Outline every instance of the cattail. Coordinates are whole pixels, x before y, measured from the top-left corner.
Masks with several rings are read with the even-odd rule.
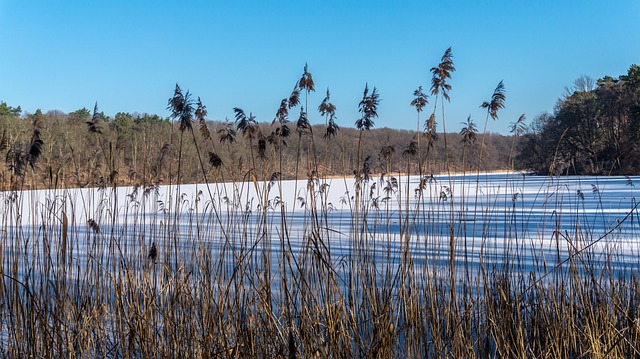
[[[200,131],[201,135],[204,139],[211,140],[211,134],[206,123],[206,116],[208,112],[205,105],[204,105],[201,100],[198,96],[197,104],[197,108],[195,112],[196,117],[199,122],[200,126]]]
[[[93,219],[89,219],[87,222],[92,230],[96,233],[97,233],[100,231],[100,227],[98,223]]]
[[[298,88],[302,90],[306,90],[308,94],[308,92],[315,92],[315,85],[312,76],[308,70],[308,64],[305,63],[304,70],[304,72],[301,78],[298,82]]]
[[[370,95],[368,85],[366,83],[364,92],[363,97],[359,104],[359,111],[363,116],[357,120],[355,124],[358,130],[365,130],[369,131],[375,124],[373,120],[378,117],[377,109],[380,101],[378,92],[376,87],[374,87]]]
[[[102,131],[100,127],[100,121],[102,118],[102,114],[98,112],[98,108],[97,101],[94,106],[93,114],[91,119],[92,120],[84,122],[87,124],[89,132],[92,133],[98,134],[102,134]]]
[[[300,98],[299,100],[300,94],[300,89],[299,82],[297,82],[294,87],[293,91],[288,99],[288,108],[290,109],[296,106],[300,103]]]
[[[325,133],[323,136],[324,139],[329,139],[335,137],[340,128],[339,127],[335,122],[335,116],[331,115],[329,118]]]
[[[155,242],[153,242],[150,249],[148,254],[148,258],[155,263],[157,256],[157,248]]]
[[[503,81],[500,81],[495,90],[492,96],[491,101],[484,101],[479,107],[487,109],[488,113],[493,120],[496,120],[498,117],[498,113],[497,115],[498,110],[503,109],[505,105],[504,104],[506,98],[504,86]]]
[[[217,154],[213,152],[209,152],[209,162],[211,166],[215,168],[219,168],[223,163],[221,158]]]
[[[167,109],[171,111],[171,117],[178,120],[180,125],[179,129],[182,133],[186,130],[192,130],[193,105],[194,105],[189,92],[183,93],[178,84],[176,85],[173,97],[168,100]],[[206,108],[202,105],[199,114],[203,116],[206,115]]]

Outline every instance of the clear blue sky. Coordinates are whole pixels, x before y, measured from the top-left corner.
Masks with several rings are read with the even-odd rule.
[[[83,107],[91,108],[96,100],[101,110],[111,117],[118,112],[154,113],[167,117],[166,104],[176,83],[204,101],[212,120],[233,119],[233,106],[255,114],[259,121],[271,121],[282,98],[287,97],[307,61],[317,88],[309,97],[311,123],[325,123],[315,111],[329,86],[340,126],[353,126],[365,83],[378,88],[382,100],[376,127],[416,128],[416,111],[409,106],[413,91],[419,86],[430,88],[430,68],[438,63],[444,51],[451,45],[456,69],[452,79],[451,103],[446,106],[447,131],[458,131],[469,114],[482,129],[486,114],[478,106],[490,97],[499,80],[504,80],[507,93],[506,109],[499,113],[499,120],[488,125],[491,132],[508,133],[508,125],[524,113],[530,121],[542,111],[551,111],[565,88],[581,75],[595,77],[623,75],[632,63],[640,63],[640,2],[635,0],[617,1],[371,1],[367,2],[333,1],[42,1],[0,0],[0,100],[31,113],[37,109],[70,112]]]

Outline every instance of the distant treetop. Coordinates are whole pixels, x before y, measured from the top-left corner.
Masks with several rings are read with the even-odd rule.
[[[9,106],[6,102],[2,101],[1,103],[0,101],[0,116],[9,116],[18,117],[20,116],[22,111],[20,106],[16,107],[13,107]]]

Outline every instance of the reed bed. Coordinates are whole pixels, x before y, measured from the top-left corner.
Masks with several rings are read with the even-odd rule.
[[[0,286],[0,351],[4,357],[520,357],[632,357],[638,355],[640,301],[637,252],[637,205],[633,186],[621,195],[613,216],[606,189],[577,192],[560,179],[505,174],[499,180],[470,175],[454,177],[392,177],[332,180],[310,178],[306,183],[276,180],[204,185],[2,192],[2,280]],[[293,202],[291,187],[298,189]]]
[[[336,357],[572,358],[583,357],[640,357],[640,281],[638,277],[638,201],[633,178],[537,177],[510,172],[496,176],[482,173],[487,123],[504,107],[505,91],[501,81],[489,101],[481,103],[487,112],[480,148],[476,148],[476,126],[469,118],[462,131],[462,175],[452,175],[444,111],[454,67],[450,47],[432,72],[432,114],[425,120],[420,118],[428,96],[419,87],[411,104],[417,111],[417,134],[401,154],[405,163],[390,165],[395,148],[388,144],[381,147],[377,167],[366,149],[367,135],[378,116],[379,93],[366,84],[359,110],[357,143],[336,143],[337,126],[328,90],[318,110],[326,122],[321,144],[314,139],[307,112],[310,92],[316,91],[307,66],[290,96],[283,99],[267,137],[253,115],[235,107],[235,127],[228,121],[216,132],[228,155],[223,160],[206,121],[206,107],[177,86],[168,104],[173,120],[170,143],[163,146],[155,168],[156,180],[137,187],[118,187],[117,143],[104,134],[97,104],[87,129],[96,141],[95,156],[103,162],[100,188],[58,189],[58,175],[49,167],[50,190],[19,191],[37,186],[34,178],[44,142],[35,121],[30,143],[10,149],[10,191],[0,192],[0,267],[0,354],[4,357],[173,357]],[[329,178],[326,153],[340,152],[343,176]],[[444,145],[443,157],[433,154],[438,104]],[[301,106],[293,141],[287,113]],[[522,116],[513,126],[515,135],[509,154],[510,168],[517,135],[524,133]],[[189,163],[189,178],[202,175],[202,185],[187,185],[182,182]],[[287,142],[297,143],[295,158],[282,156]],[[237,132],[247,148],[243,156],[235,149]],[[429,175],[439,160],[447,175]],[[345,159],[346,146],[357,148],[355,158]],[[167,152],[177,151],[177,162],[164,160]],[[296,175],[289,182],[282,179],[285,168]],[[200,140],[192,124],[199,123]],[[316,154],[323,147],[325,159]]]

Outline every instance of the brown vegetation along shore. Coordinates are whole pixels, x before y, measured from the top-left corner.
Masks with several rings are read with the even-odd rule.
[[[486,134],[487,123],[506,105],[503,82],[482,105],[487,111],[482,134],[469,119],[457,133],[445,117],[454,66],[450,47],[431,71],[430,103],[434,111],[421,117],[428,95],[419,87],[411,104],[417,111],[416,132],[374,127],[380,99],[376,88],[365,85],[355,128],[338,129],[328,91],[318,110],[325,125],[311,125],[303,108],[294,126],[288,119],[290,109],[308,105],[308,94],[316,90],[307,66],[290,96],[283,99],[273,123],[258,123],[252,114],[235,107],[235,122],[207,122],[205,106],[177,87],[168,102],[172,121],[154,116],[119,113],[113,118],[83,109],[67,114],[38,112],[21,118],[4,103],[0,104],[1,153],[0,182],[3,198],[0,216],[0,356],[12,357],[405,357],[523,358],[528,357],[640,357],[640,286],[637,263],[618,245],[638,238],[636,195],[631,191],[629,209],[623,217],[608,220],[599,189],[594,186],[595,212],[584,208],[584,193],[566,192],[563,186],[542,185],[530,200],[539,203],[552,220],[531,224],[540,211],[527,213],[517,191],[500,197],[477,190],[467,198],[452,192],[453,179],[427,195],[428,173],[475,173],[516,168],[513,158],[554,153],[539,165],[553,173],[557,165],[598,170],[633,165],[638,126],[635,102],[620,115],[605,113],[606,129],[571,111],[570,129],[556,127],[550,118],[528,134],[525,151],[518,151],[518,142],[525,133],[522,116],[513,126],[514,137]],[[638,72],[625,78],[604,80],[598,89],[573,93],[558,112],[580,109],[610,89],[638,91]],[[99,186],[100,204],[89,209],[83,197],[70,205],[69,191],[47,191],[53,198],[24,204],[21,189]],[[189,182],[231,182],[231,192],[214,184],[192,201],[207,203],[202,213],[178,191],[161,199],[152,197],[157,184],[181,184]],[[353,189],[345,199],[345,210],[336,217],[324,191],[327,176],[351,177]],[[308,178],[294,188],[295,201],[304,201],[299,217],[282,201],[282,179]],[[423,175],[416,185],[393,176],[373,183],[367,179],[378,173]],[[140,201],[131,196],[117,196],[116,185],[144,185]],[[613,134],[618,152],[598,140]],[[273,185],[280,188],[280,197],[272,202],[267,195]],[[495,239],[499,232],[505,246],[498,249]],[[242,190],[251,185],[255,199]],[[393,196],[397,209],[385,206]],[[75,217],[73,209],[90,217]]]
[[[180,183],[203,183],[203,174],[195,147],[186,145],[179,154],[179,125],[157,116],[118,114],[112,119],[99,116],[93,121],[89,111],[84,109],[69,114],[53,111],[28,115],[24,118],[9,116],[0,116],[3,140],[2,155],[8,160],[0,165],[0,190],[58,187],[80,187],[164,184],[177,183],[178,155],[182,156]],[[230,127],[235,131],[235,124],[206,121],[206,127],[210,137],[206,138],[198,134],[195,138],[203,158],[205,175],[209,181],[226,181],[243,180],[254,163],[272,172],[281,172],[283,180],[296,177],[295,161],[298,154],[301,159],[297,177],[306,179],[313,171],[335,177],[352,176],[357,164],[356,148],[351,144],[358,142],[358,130],[343,127],[326,147],[322,136],[324,125],[314,125],[310,134],[287,142],[287,146],[282,146],[282,153],[273,158],[275,147],[267,142],[265,157],[251,160],[248,139],[236,134],[233,142],[221,141]],[[405,150],[410,143],[416,139],[415,132],[383,128],[371,130],[361,148],[362,158],[367,158],[371,172],[407,173]],[[422,149],[425,167],[429,173],[462,172],[463,156],[469,170],[476,170],[479,143],[470,144],[463,155],[462,135],[449,132],[448,162],[444,157],[444,142],[436,141],[426,160],[426,150]],[[488,134],[480,167],[483,171],[509,168],[509,154],[513,140],[510,136]],[[39,158],[30,165],[28,154],[39,145]],[[262,133],[270,133],[274,127],[268,124],[259,124]],[[418,174],[418,162],[411,161],[411,174]],[[42,142],[34,145],[34,132]],[[284,166],[274,164],[281,159]],[[252,146],[258,153],[257,142]],[[306,161],[315,155],[316,160]]]

